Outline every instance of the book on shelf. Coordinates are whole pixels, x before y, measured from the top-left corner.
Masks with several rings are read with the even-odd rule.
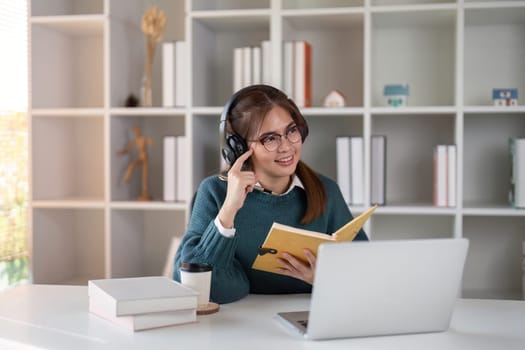
[[[272,63],[272,56],[271,43],[268,39],[261,42],[261,51],[262,73],[262,84],[272,85],[272,69],[271,71]]]
[[[351,196],[352,200],[351,204],[356,205],[360,205],[364,204],[364,142],[363,137],[351,137],[350,140],[351,172]]]
[[[455,207],[456,205],[457,188],[456,153],[456,145],[437,145],[434,149],[433,161],[434,167],[433,192],[433,202],[436,207]]]
[[[239,90],[243,87],[243,48],[236,48],[234,49],[233,60],[233,92],[235,92]]]
[[[185,41],[177,41],[175,42],[166,42],[162,44],[162,106],[167,107],[184,106],[186,97],[185,93],[186,67],[185,59],[186,51]]]
[[[283,45],[283,75],[282,73],[283,79],[283,89],[286,94],[290,97],[294,97],[294,45],[293,41],[285,41]]]
[[[370,199],[372,204],[385,205],[386,180],[386,137],[381,135],[373,135],[371,138],[371,197]]]
[[[294,100],[298,107],[309,107],[312,105],[311,96],[311,45],[306,41],[300,40],[294,42],[294,48],[293,52],[294,58],[293,63],[294,61],[294,81],[293,92]]]
[[[95,315],[131,331],[137,331],[161,327],[191,323],[197,321],[196,308],[192,308],[172,311],[156,312],[147,313],[124,316],[116,316],[109,310],[103,306],[98,304],[94,300],[90,298],[89,303],[89,311]]]
[[[351,241],[355,238],[359,231],[378,206],[376,205],[356,217],[336,231],[332,235],[293,227],[277,223],[273,223],[264,242],[258,249],[258,253],[252,267],[253,269],[280,274],[281,273],[278,269],[281,265],[276,258],[280,257],[282,252],[286,252],[294,256],[303,262],[307,262],[303,249],[308,249],[316,255],[319,245],[323,243]]]
[[[126,316],[130,315],[190,309],[196,309],[198,293],[169,278],[162,276],[150,276],[145,277],[102,279],[88,281],[88,293],[90,301],[107,311],[110,315],[117,316]]]
[[[337,182],[344,199],[347,204],[351,204],[351,180],[350,153],[350,140],[348,136],[336,136],[336,154]]]
[[[336,136],[337,170],[337,181],[344,198],[347,204],[360,205],[364,204],[364,190],[363,186],[364,182],[364,172],[363,137],[347,136]]]
[[[262,78],[262,74],[261,53],[261,47],[260,47],[255,46],[251,48],[252,73],[251,85],[252,84],[261,84]]]
[[[243,69],[242,82],[242,86],[245,87],[251,85],[252,85],[252,58],[251,47],[243,47],[243,56],[242,65]]]
[[[509,196],[510,202],[513,207],[520,208],[525,208],[525,138],[511,138],[509,141],[511,169],[510,190]]]
[[[186,202],[190,200],[192,195],[190,187],[188,185],[190,182],[189,165],[189,142],[185,136],[165,136],[163,142],[163,201],[171,201]]]
[[[457,172],[456,167],[456,162],[457,154],[456,145],[447,145],[447,203],[448,207],[455,207],[456,205],[457,182],[456,175]]]

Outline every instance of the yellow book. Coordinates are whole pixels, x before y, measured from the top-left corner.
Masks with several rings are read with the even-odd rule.
[[[306,263],[307,261],[304,251],[305,247],[317,255],[317,249],[321,243],[330,242],[352,241],[367,220],[378,206],[375,205],[343,226],[331,235],[303,229],[277,223],[273,224],[263,244],[259,247],[257,256],[252,266],[253,269],[281,274],[278,269],[281,265],[276,258],[280,257],[282,252],[287,252]]]

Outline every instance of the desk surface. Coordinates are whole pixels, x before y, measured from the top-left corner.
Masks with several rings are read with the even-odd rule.
[[[251,349],[421,349],[518,349],[525,350],[525,301],[459,299],[455,309],[450,329],[446,332],[436,333],[347,339],[324,341],[307,341],[290,333],[275,318],[276,312],[308,309],[309,295],[250,295],[242,300],[231,304],[223,305],[217,314],[198,316],[198,323],[166,327],[133,333],[88,313],[87,287],[76,286],[26,285],[0,293],[0,348],[13,349],[168,349],[212,349],[216,350]]]

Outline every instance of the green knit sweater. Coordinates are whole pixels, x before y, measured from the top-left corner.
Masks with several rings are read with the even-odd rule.
[[[311,285],[294,278],[252,269],[252,264],[257,254],[258,248],[263,242],[271,225],[275,222],[324,233],[333,233],[353,218],[336,183],[326,177],[320,176],[327,195],[327,204],[325,213],[309,225],[301,225],[300,221],[306,209],[306,194],[302,188],[296,187],[284,195],[273,195],[258,191],[254,191],[248,194],[242,207],[234,219],[235,235],[230,238],[221,235],[214,223],[216,217],[225,199],[228,184],[213,175],[202,182],[196,196],[189,225],[175,257],[174,279],[180,281],[179,269],[181,262],[193,262],[208,263],[213,266],[210,300],[219,303],[226,303],[238,300],[250,293],[270,294],[289,293],[311,293]],[[368,240],[366,235],[361,229],[355,240]]]

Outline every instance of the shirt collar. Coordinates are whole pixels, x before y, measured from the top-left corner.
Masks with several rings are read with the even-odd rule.
[[[279,196],[285,195],[292,191],[295,186],[304,189],[304,186],[302,182],[299,177],[295,174],[294,173],[292,180],[288,189],[283,193],[278,195],[281,195]],[[260,183],[258,182],[257,181],[256,185],[260,186]]]

